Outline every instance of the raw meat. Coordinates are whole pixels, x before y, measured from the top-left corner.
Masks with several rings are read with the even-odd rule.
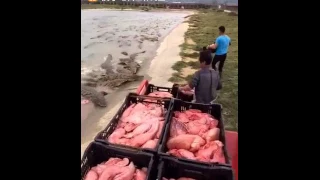
[[[146,122],[136,127],[132,132],[125,135],[123,136],[126,138],[131,138],[137,135],[144,133],[150,129],[151,128],[151,124]]]
[[[155,139],[153,140],[148,140],[144,145],[143,143],[142,148],[146,148],[151,149],[157,148],[156,147],[158,140],[159,139]]]
[[[147,173],[142,170],[136,169],[136,173],[135,180],[145,180],[147,175],[145,174]]]
[[[123,160],[119,158],[111,158],[103,164],[108,165],[114,165]]]
[[[130,132],[135,129],[138,125],[133,123],[128,122],[128,124],[127,122],[124,128],[126,132]]]
[[[107,166],[108,165],[100,164],[95,167],[91,169],[94,170],[98,175],[102,175],[101,174],[105,169]]]
[[[176,117],[178,121],[183,122],[189,122],[189,120],[186,114],[184,113],[182,113],[177,111],[175,112],[174,113],[175,118]]]
[[[136,136],[132,138],[131,143],[130,141],[131,145],[131,146],[135,147],[139,147],[146,143],[149,140],[153,139],[155,137],[159,127],[159,121],[156,119],[150,119],[150,123],[152,123],[152,125],[150,129],[146,132],[142,134]]]
[[[129,159],[127,158],[125,158],[115,164],[117,166],[124,167],[128,165],[129,163]]]
[[[170,136],[173,137],[183,134],[186,134],[188,131],[186,125],[180,121],[179,121],[175,118],[173,118],[170,126]]]
[[[204,140],[199,136],[198,135],[182,134],[183,135],[179,135],[170,139],[169,140],[167,143],[167,147],[170,149],[183,149],[191,151],[195,151],[199,149],[201,146],[205,144],[205,140]]]
[[[154,91],[156,92],[149,93],[148,96],[156,97],[165,98],[171,98],[174,96],[170,93],[168,92]]]
[[[170,127],[170,137],[167,143],[168,153],[172,155],[180,158],[184,158],[201,161],[208,162],[213,162],[226,163],[223,150],[223,143],[219,141],[220,129],[216,126],[218,126],[218,122],[215,118],[208,114],[196,109],[191,109],[181,112],[177,111],[173,112],[175,117],[172,117]]]
[[[98,180],[98,176],[99,177],[97,173],[95,171],[91,170],[87,173],[86,178],[86,180]]]
[[[115,131],[110,135],[107,141],[111,143],[124,145],[138,148],[142,148],[155,149],[157,145],[158,139],[160,138],[162,130],[165,126],[164,118],[164,114],[165,110],[164,111],[163,105],[154,103],[144,102],[143,103],[131,104],[123,113],[119,121]]]
[[[125,117],[129,116],[133,109],[136,104],[131,104],[123,113],[121,118],[127,118]]]
[[[133,162],[129,162],[129,159],[125,158],[124,159],[116,158],[111,158],[106,162],[104,162],[96,166],[91,168],[86,175],[85,180],[146,180],[147,176],[146,171],[147,173],[147,168],[137,169],[135,167]]]
[[[218,128],[212,128],[214,129],[210,129],[205,135],[205,137],[204,137],[207,142],[207,143],[211,141],[219,140],[220,129]]]
[[[125,135],[125,130],[123,128],[119,128],[117,129],[109,136],[108,140],[110,143],[114,143],[124,135]]]
[[[178,157],[181,157],[195,160],[196,159],[193,153],[184,149],[173,149],[169,151],[169,153]]]
[[[136,169],[132,161],[128,166],[123,167],[119,168],[123,171],[122,172],[114,177],[114,180],[131,180],[133,177]]]

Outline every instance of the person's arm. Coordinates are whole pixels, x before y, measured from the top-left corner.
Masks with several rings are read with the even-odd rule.
[[[197,71],[194,75],[192,79],[187,85],[180,87],[179,88],[180,90],[189,91],[193,89],[193,88],[198,86],[199,78],[199,72]]]
[[[219,37],[218,37],[215,42],[215,43],[208,46],[208,48],[212,49],[216,49],[218,46],[220,39]]]
[[[207,47],[210,49],[216,49],[218,45],[217,43],[213,44],[212,44]]]

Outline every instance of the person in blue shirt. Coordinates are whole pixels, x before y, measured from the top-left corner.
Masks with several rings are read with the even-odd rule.
[[[227,55],[229,46],[231,45],[231,39],[225,33],[225,28],[224,26],[220,26],[219,29],[219,35],[214,44],[208,46],[208,48],[213,49],[215,53],[215,55],[212,62],[212,68],[216,70],[216,63],[220,61],[218,69],[219,71],[220,77],[222,77],[222,71]]]

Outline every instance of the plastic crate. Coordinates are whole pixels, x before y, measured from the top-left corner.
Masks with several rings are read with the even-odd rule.
[[[149,83],[148,80],[145,80],[141,81],[141,82],[136,91],[136,94],[140,95],[144,95],[147,87]]]
[[[162,157],[159,162],[158,169],[157,179],[162,180],[163,177],[168,179],[172,178],[177,179],[183,177],[192,178],[198,180],[233,180],[233,172],[231,168],[226,166],[218,166],[220,165],[209,167],[195,164],[184,162],[179,161],[176,159],[168,157]]]
[[[226,145],[225,133],[224,126],[221,114],[222,110],[222,106],[219,104],[202,104],[186,102],[184,101],[175,99],[173,101],[169,111],[168,117],[168,121],[163,136],[163,138],[160,145],[158,155],[163,156],[172,157],[182,161],[193,163],[201,164],[205,165],[210,166],[214,164],[219,164],[217,163],[210,163],[192,160],[184,158],[180,158],[172,156],[166,153],[168,150],[166,144],[170,136],[170,126],[172,119],[174,110],[175,111],[182,111],[190,109],[196,109],[200,110],[204,113],[206,113],[210,114],[216,118],[219,122],[218,127],[220,129],[219,140],[224,144],[223,149],[227,167],[228,166],[231,166],[230,162],[230,158],[228,155]]]
[[[129,93],[126,98],[124,102],[116,114],[104,130],[99,133],[98,134],[95,138],[95,141],[98,142],[121,148],[124,148],[137,149],[156,154],[158,151],[159,146],[165,130],[165,128],[168,122],[168,118],[169,110],[171,102],[171,99],[165,99],[154,97],[138,95],[134,93]],[[108,138],[116,128],[121,117],[124,111],[133,103],[137,103],[139,102],[143,102],[154,103],[163,105],[166,111],[164,116],[165,120],[164,126],[160,136],[157,144],[156,149],[152,150],[153,149],[144,149],[128,146],[117,144],[109,143],[107,140]],[[157,102],[149,102],[146,100],[150,99],[157,100]]]
[[[145,93],[144,91],[144,95],[147,95],[153,92],[157,92],[155,91],[162,92],[168,92],[172,94],[174,99],[177,95],[178,91],[178,86],[174,85],[171,88],[167,87],[156,86],[152,84],[148,84]]]
[[[147,175],[147,179],[145,180],[154,180],[155,178],[156,170],[153,166],[157,164],[154,161],[154,156],[150,153],[148,153],[140,151],[132,151],[123,149],[119,149],[105,145],[102,144],[97,142],[92,142],[85,151],[81,161],[81,180],[84,180],[86,175],[91,168],[107,160],[112,157],[125,158],[125,157],[132,161],[137,168],[147,167],[148,168]]]

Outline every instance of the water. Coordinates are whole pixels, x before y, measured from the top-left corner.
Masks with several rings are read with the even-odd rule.
[[[136,58],[136,62],[141,63],[151,58],[155,55],[155,51],[161,40],[176,26],[184,20],[183,17],[186,15],[181,13],[159,12],[150,12],[128,11],[93,10],[82,10],[81,27],[81,49],[82,73],[84,74],[92,69],[99,68],[99,65],[104,62],[108,54],[112,54],[113,58],[111,64],[115,65],[118,63],[118,59],[128,57],[120,53],[124,51],[130,54],[146,50],[146,53],[140,55]]]

